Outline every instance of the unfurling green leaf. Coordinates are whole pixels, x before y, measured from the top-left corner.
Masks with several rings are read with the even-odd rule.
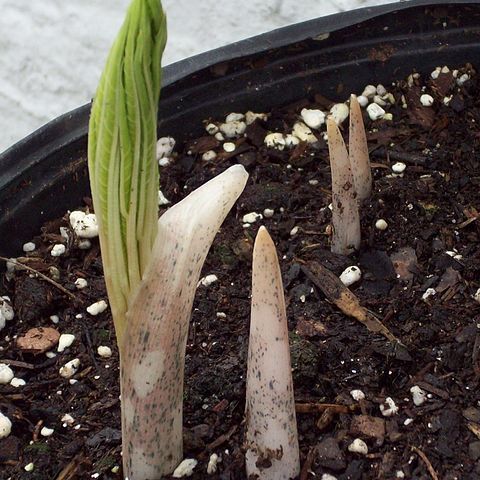
[[[137,289],[150,258],[153,244],[157,233],[159,176],[155,153],[157,134],[157,113],[161,84],[161,59],[166,41],[166,20],[160,0],[132,0],[124,23],[112,47],[94,99],[90,120],[88,152],[90,180],[95,211],[97,216],[105,277],[119,345],[123,347],[123,338],[128,300]]]

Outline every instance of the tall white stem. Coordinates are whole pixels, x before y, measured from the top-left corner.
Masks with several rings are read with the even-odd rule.
[[[347,255],[359,249],[361,240],[360,221],[357,198],[347,150],[341,134],[334,120],[328,117],[327,122],[327,128],[329,152],[332,178],[332,213],[333,233],[331,250],[335,253]]]
[[[183,451],[182,438],[183,383],[186,342],[193,301],[202,266],[215,236],[224,219],[245,187],[248,175],[242,166],[237,165],[211,180],[169,210],[160,218],[151,260],[127,313],[127,327],[121,361],[123,455],[124,475],[130,480],[158,480],[163,475],[171,473],[182,459]]]
[[[300,470],[298,436],[297,430],[289,345],[288,329],[282,281],[275,246],[265,227],[260,227],[254,246],[253,259],[252,299],[246,395],[247,450],[246,457],[246,469],[248,478],[257,474],[259,480],[288,480],[297,476]]]
[[[370,197],[372,189],[372,176],[366,136],[364,124],[361,109],[358,101],[356,95],[351,95],[350,100],[350,114],[349,137],[349,154],[352,173],[357,194],[359,201],[363,201]]]

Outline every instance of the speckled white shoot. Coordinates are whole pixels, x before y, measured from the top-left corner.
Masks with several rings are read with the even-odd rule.
[[[275,246],[265,227],[260,227],[256,238],[253,255],[252,299],[246,394],[246,467],[247,477],[262,480],[287,480],[296,477],[300,471],[298,439],[291,368],[288,331],[282,280]]]
[[[332,180],[332,216],[333,230],[331,250],[335,253],[345,255],[352,253],[359,248],[361,239],[360,224],[357,196],[354,185],[348,152],[338,127],[330,117],[327,121],[327,127],[328,141]]]
[[[127,328],[121,356],[122,418],[124,473],[126,477],[136,480],[158,479],[167,474],[171,474],[183,458],[182,431],[183,386],[185,353],[189,322],[194,297],[202,266],[215,236],[222,222],[245,187],[248,175],[242,165],[236,165],[214,178],[164,213],[158,222],[158,232],[152,253],[152,257],[139,288],[130,304],[127,314]]]
[[[372,189],[372,176],[366,136],[362,114],[360,106],[356,96],[351,94],[350,101],[350,115],[349,138],[349,155],[351,168],[358,200],[362,201],[370,197]]]

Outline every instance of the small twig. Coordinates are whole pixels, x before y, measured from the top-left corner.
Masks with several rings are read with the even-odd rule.
[[[316,403],[295,403],[295,409],[297,413],[319,413],[323,412],[328,409],[335,411],[335,413],[348,413],[354,411],[359,407],[356,405],[352,405],[350,406],[334,404]]]
[[[61,285],[52,279],[38,271],[32,268],[13,259],[0,256],[0,260],[12,263],[17,266],[33,273],[37,275],[44,280],[52,285],[71,298],[77,301],[77,297],[66,289]]]
[[[206,446],[206,451],[210,451],[214,450],[224,443],[225,442],[229,440],[231,436],[235,433],[238,427],[237,425],[233,425],[227,433],[221,435],[215,440]]]
[[[425,464],[427,468],[427,469],[433,480],[439,480],[439,478],[436,472],[431,463],[427,457],[421,450],[414,446],[412,446],[412,450],[419,455],[419,456]]]
[[[21,361],[12,360],[8,359],[0,359],[0,363],[19,368],[25,368],[23,369],[33,370],[36,368],[34,364],[28,363]]]
[[[314,460],[315,458],[315,447],[311,447],[308,453],[304,464],[302,467],[301,472],[299,478],[299,480],[307,480],[310,471]]]
[[[413,164],[426,165],[426,157],[420,156],[415,154],[411,154],[406,152],[390,151],[392,150],[376,149],[370,152],[371,157],[379,158],[383,158],[388,157],[393,160],[400,161],[407,163]]]

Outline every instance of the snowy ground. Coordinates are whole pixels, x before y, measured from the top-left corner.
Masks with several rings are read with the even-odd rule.
[[[53,118],[89,101],[94,91],[110,45],[122,21],[128,0],[0,0],[0,152]],[[279,0],[163,0],[169,23],[169,42],[165,56],[165,64],[238,40],[289,24],[345,10],[385,3],[389,0]],[[237,5],[242,5],[241,13]]]

